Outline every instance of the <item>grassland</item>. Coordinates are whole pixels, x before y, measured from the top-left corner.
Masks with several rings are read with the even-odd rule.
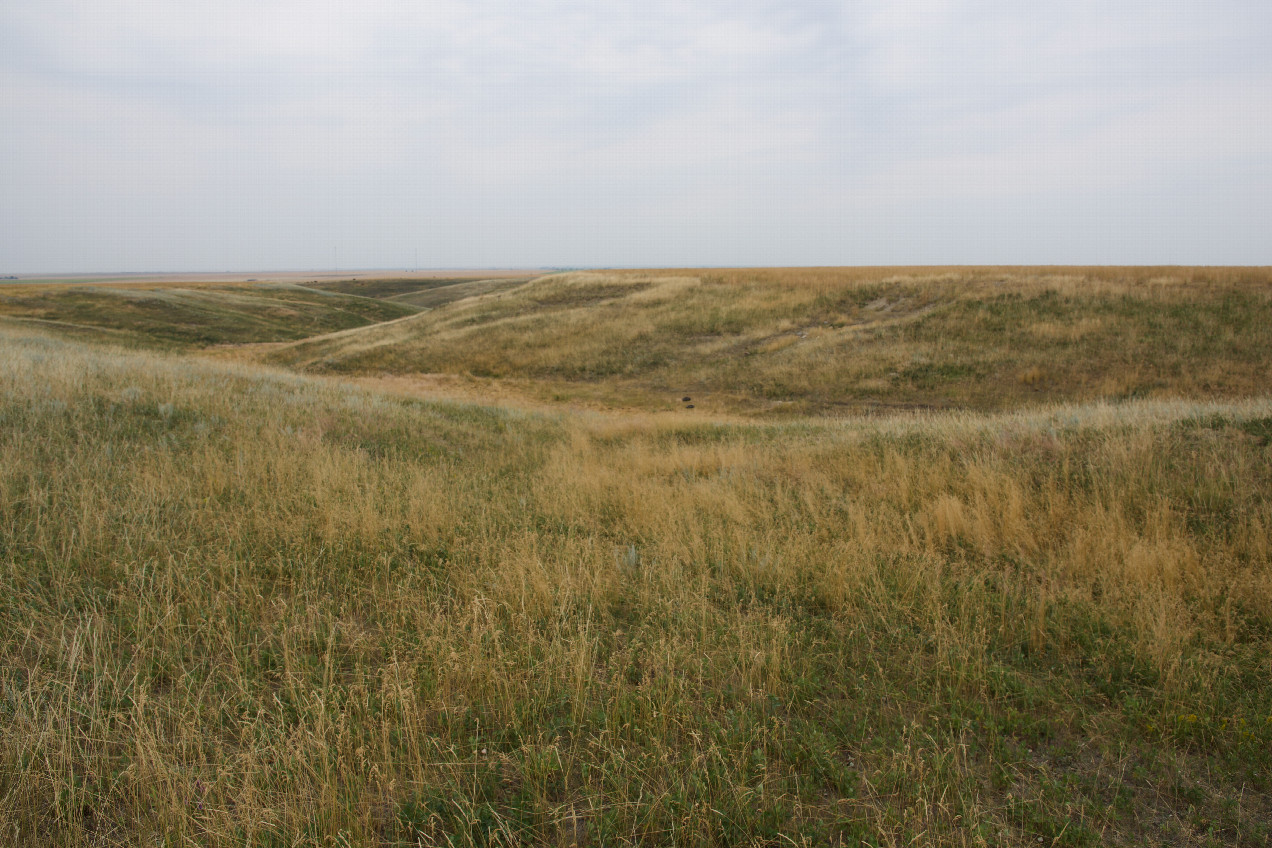
[[[171,351],[72,339],[29,321],[0,324],[0,840],[14,845],[1268,845],[1272,840],[1272,361],[1264,323],[1272,290],[1265,272],[719,272],[546,278],[370,328],[236,351],[330,376]],[[369,388],[361,375],[491,369],[530,398],[571,391],[596,406],[636,406],[626,395],[643,391],[647,412],[524,409],[437,401]],[[665,346],[659,364],[603,373],[596,365],[624,326],[685,327],[650,343]],[[867,416],[794,416],[754,388],[763,375],[807,372],[806,387],[780,397],[811,411],[921,404],[921,410]],[[721,408],[757,419],[663,410],[662,393],[695,373]],[[938,379],[895,378],[837,401],[834,388],[925,356]],[[756,349],[741,365],[709,351]],[[947,376],[970,356],[986,371]],[[1045,369],[1044,379],[1017,377],[1017,369]]]
[[[1267,271],[1222,269],[845,269],[584,273],[543,278],[495,296],[460,301],[387,327],[369,327],[267,350],[265,360],[321,374],[450,374],[519,386],[528,397],[615,409],[673,410],[687,393],[700,411],[770,417],[912,408],[1011,409],[1023,404],[1145,397],[1240,397],[1267,391],[1266,364],[1272,345],[1272,298]]]
[[[63,336],[123,345],[184,349],[220,344],[295,340],[323,333],[383,322],[414,314],[418,309],[409,305],[319,290],[296,285],[247,284],[185,287],[153,283],[118,285],[13,285],[0,288],[0,321],[33,325]]]
[[[348,280],[305,284],[312,288],[344,294],[387,300],[431,309],[459,300],[516,287],[533,279],[525,276],[478,278],[468,277],[442,277],[422,279],[417,277],[380,279]]]

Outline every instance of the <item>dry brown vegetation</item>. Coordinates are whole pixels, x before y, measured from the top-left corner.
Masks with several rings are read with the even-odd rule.
[[[412,314],[418,310],[409,305],[338,294],[295,285],[164,285],[160,283],[132,283],[117,285],[0,285],[0,322],[30,326],[64,337],[142,347],[185,348],[219,344],[293,340],[335,330],[383,322]]]
[[[1260,269],[901,269],[885,268],[575,273],[544,278],[500,294],[460,301],[387,327],[366,327],[263,351],[266,360],[325,374],[451,374],[518,385],[529,398],[607,408],[672,409],[687,392],[700,412],[787,416],[909,408],[1009,409],[1023,404],[1143,397],[1242,397],[1267,391],[1266,354],[1272,347],[1272,274]]]
[[[1267,398],[1268,330],[1236,316],[1269,308],[1264,272],[1123,272],[936,272],[929,282],[888,282],[899,272],[885,271],[649,273],[553,278],[380,326],[267,349],[273,357],[331,355],[327,370],[482,355],[524,377],[527,395],[587,386],[599,405],[643,386],[652,413],[544,412],[423,400],[338,380],[201,357],[84,345],[29,326],[0,326],[0,841],[21,845],[610,845],[615,844],[1268,845],[1272,832],[1272,399]],[[1019,373],[992,392],[980,377],[872,390],[889,402],[990,407],[835,419],[805,417],[735,423],[657,413],[662,383],[686,368],[744,382],[708,352],[732,331],[759,351],[755,373],[808,372],[811,409],[840,384],[811,365],[859,333],[858,356],[909,362],[922,349],[935,369],[966,356],[1016,356]],[[626,324],[636,327],[692,323],[657,369],[612,377],[555,374],[550,363],[605,361],[600,338]],[[831,294],[846,323],[825,322],[826,349],[768,332]],[[1032,317],[1026,333],[1047,356],[992,328],[988,303]],[[1159,357],[1127,373],[1110,330]],[[1130,386],[1156,373],[1176,380],[1143,392],[1105,392],[1090,374]],[[1072,401],[1039,404],[1033,388],[1059,373]],[[730,286],[742,290],[737,312],[694,317]],[[732,410],[763,411],[758,395],[737,391]],[[1102,363],[1083,361],[1089,340],[1102,338]],[[1194,328],[1189,338],[1155,339],[1170,328]],[[1170,371],[1171,354],[1197,366]]]

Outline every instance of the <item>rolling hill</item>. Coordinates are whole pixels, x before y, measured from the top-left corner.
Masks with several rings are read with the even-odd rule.
[[[396,319],[419,311],[410,305],[292,285],[252,284],[188,286],[180,284],[151,283],[111,285],[13,285],[0,288],[0,319],[39,327],[65,336],[136,346],[191,348],[222,344],[292,340],[317,334]]]
[[[574,273],[513,283],[418,311],[394,302],[476,283],[404,288],[394,281],[339,293],[271,286],[44,287],[0,291],[0,515],[0,839],[19,845],[399,846],[630,845],[1267,846],[1272,838],[1272,363],[1268,342],[1272,274],[1264,269],[831,269]],[[481,403],[441,401],[422,388],[429,373],[469,384]]]
[[[456,375],[505,383],[536,399],[613,408],[676,409],[681,395],[692,396],[699,411],[789,416],[907,408],[1005,409],[1036,403],[1146,397],[1239,397],[1267,390],[1265,364],[1272,355],[1272,299],[1268,272],[1194,269],[813,269],[746,271],[590,272],[544,277],[497,293],[457,300],[391,325],[361,327],[258,351],[261,360],[309,372],[349,375]]]

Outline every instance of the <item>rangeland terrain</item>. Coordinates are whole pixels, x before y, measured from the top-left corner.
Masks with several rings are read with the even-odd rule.
[[[0,287],[0,840],[15,844],[402,845],[914,845],[1269,845],[1272,829],[1272,271],[1264,269],[949,268],[596,272],[491,280]]]

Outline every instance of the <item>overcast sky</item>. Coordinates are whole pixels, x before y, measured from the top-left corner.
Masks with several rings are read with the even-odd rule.
[[[0,7],[0,273],[343,268],[997,263],[1272,264],[1272,2],[1261,0],[1056,2],[904,0],[900,2],[523,0],[384,2],[221,0],[217,2],[13,0]]]

